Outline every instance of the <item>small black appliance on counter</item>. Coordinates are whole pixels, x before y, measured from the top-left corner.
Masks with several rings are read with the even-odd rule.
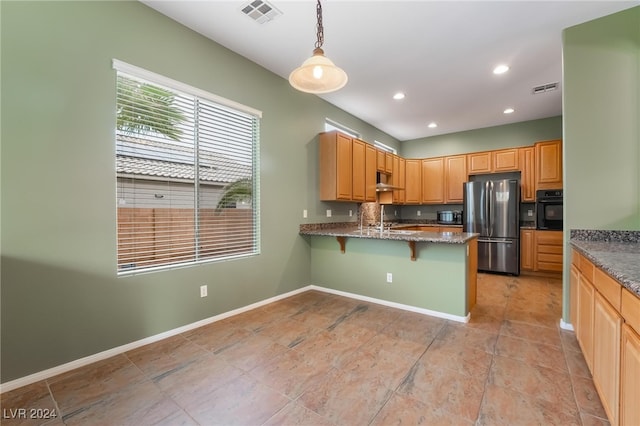
[[[437,223],[445,225],[462,225],[462,211],[437,211]]]

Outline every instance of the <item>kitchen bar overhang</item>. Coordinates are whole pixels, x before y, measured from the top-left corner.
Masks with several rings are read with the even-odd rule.
[[[315,228],[305,225],[301,226],[300,234],[309,245],[312,266],[311,281],[313,285],[333,291],[338,291],[377,300],[384,304],[390,304],[434,316],[465,322],[470,319],[470,312],[476,301],[477,269],[477,234],[471,233],[434,232],[410,230],[411,225],[402,225],[381,231],[371,227],[361,229],[353,224],[346,226],[320,224]],[[388,274],[393,274],[393,284],[386,280]]]

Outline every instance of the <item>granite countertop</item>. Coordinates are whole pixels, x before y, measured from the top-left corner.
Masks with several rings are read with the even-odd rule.
[[[640,297],[640,231],[613,231],[571,230],[570,244],[595,265],[610,275],[630,291]]]
[[[331,227],[326,225],[315,227],[311,226],[301,226],[300,235],[315,236],[323,236],[344,237],[361,238],[383,240],[391,240],[438,243],[457,244],[464,244],[473,239],[478,237],[478,233],[464,233],[415,231],[403,230],[403,227],[416,226],[407,224],[398,226],[382,232],[374,228],[367,227],[360,231],[359,227],[349,226],[337,226]]]

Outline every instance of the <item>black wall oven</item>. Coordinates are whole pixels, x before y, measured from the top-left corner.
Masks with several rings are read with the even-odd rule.
[[[537,229],[544,230],[563,230],[563,190],[537,190],[536,195]]]

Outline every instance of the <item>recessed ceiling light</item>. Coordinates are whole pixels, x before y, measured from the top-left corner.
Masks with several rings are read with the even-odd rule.
[[[405,94],[401,92],[399,92],[393,95],[393,99],[397,100],[401,100],[405,98]]]
[[[502,112],[505,114],[510,114],[514,112],[515,110],[512,108],[507,108]]]
[[[496,66],[493,71],[494,74],[502,74],[508,71],[509,69],[510,68],[506,65],[502,64],[497,66]]]
[[[437,127],[437,123],[433,122],[432,122],[428,124],[428,127],[431,128],[435,128]]]

